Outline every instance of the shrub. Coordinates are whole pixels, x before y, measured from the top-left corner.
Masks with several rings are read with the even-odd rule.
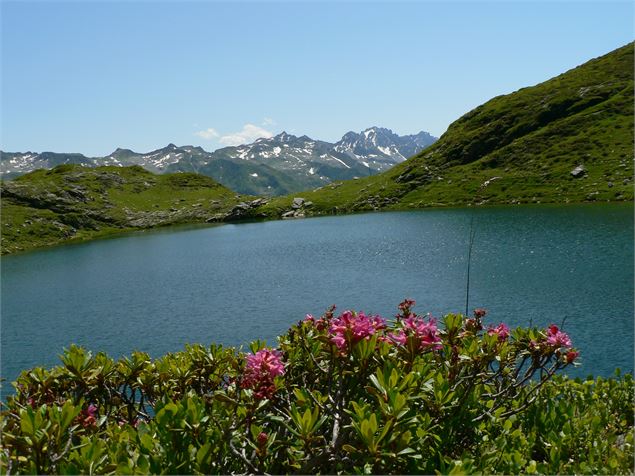
[[[269,349],[260,340],[250,345],[250,354],[219,346],[188,345],[185,350],[153,361],[146,353],[136,353],[117,362],[100,353],[96,355],[74,345],[63,354],[61,367],[24,371],[15,383],[16,394],[8,398],[2,417],[2,467],[4,472],[61,473],[322,473],[616,473],[633,471],[633,381],[630,375],[581,382],[554,375],[560,370],[577,362],[578,354],[565,332],[555,326],[510,330],[504,323],[484,327],[485,310],[476,310],[471,318],[451,313],[439,321],[413,313],[414,301],[405,300],[393,322],[349,310],[337,316],[332,308],[319,318],[308,316],[279,338],[278,349]]]

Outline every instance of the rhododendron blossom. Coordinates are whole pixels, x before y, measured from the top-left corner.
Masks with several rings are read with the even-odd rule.
[[[410,299],[406,299],[398,305],[398,309],[402,311],[408,311],[413,307],[415,306],[416,302],[415,300]]]
[[[368,339],[379,330],[386,327],[385,321],[380,316],[366,316],[362,311],[356,314],[350,311],[345,311],[338,317],[332,320],[329,329],[329,334],[332,336],[330,340],[341,352],[346,349],[348,344],[354,345],[363,339]]]
[[[565,358],[567,363],[571,363],[574,362],[579,355],[579,352],[572,349],[569,349],[569,350],[566,354]]]
[[[97,422],[96,417],[97,407],[92,403],[88,405],[87,409],[83,409],[80,413],[77,418],[80,424],[85,428],[92,427],[90,426],[95,426]]]
[[[308,323],[313,325],[320,331],[325,329],[327,325],[327,321],[324,317],[320,317],[320,318],[316,320],[311,314],[307,314],[304,320],[303,321],[304,323]]]
[[[489,335],[494,335],[494,334],[498,335],[498,337],[499,341],[503,341],[507,339],[508,338],[510,334],[510,330],[508,326],[504,323],[500,323],[497,327],[491,327],[487,330]]]
[[[411,316],[402,321],[402,328],[396,332],[389,335],[390,339],[395,343],[402,345],[406,345],[409,337],[413,337],[416,346],[423,350],[431,348],[436,349],[441,348],[441,340],[437,333],[436,319],[430,317],[427,322],[423,318]]]
[[[569,347],[572,345],[571,341],[569,337],[566,333],[560,331],[556,325],[551,325],[547,331],[547,343],[552,346],[557,347]]]
[[[254,395],[258,398],[270,398],[275,392],[274,378],[284,374],[284,365],[281,360],[281,354],[278,350],[262,349],[254,354],[247,355],[245,371],[243,375],[242,388],[249,388],[254,390]]]
[[[475,318],[480,319],[484,317],[487,313],[487,310],[482,308],[478,308],[473,311]]]

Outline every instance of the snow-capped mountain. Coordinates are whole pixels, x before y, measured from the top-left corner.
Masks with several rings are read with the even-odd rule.
[[[0,175],[4,178],[10,178],[30,172],[37,169],[50,169],[62,164],[71,163],[92,166],[94,160],[78,153],[62,153],[44,152],[40,153],[28,152],[20,153],[22,152],[13,153],[0,151]]]
[[[339,142],[333,143],[312,139],[305,135],[299,137],[283,132],[271,138],[261,138],[250,144],[222,148],[212,152],[193,146],[177,146],[173,144],[144,154],[127,149],[118,148],[108,156],[91,158],[79,154],[33,153],[0,153],[0,173],[6,179],[29,172],[38,168],[52,168],[60,164],[69,163],[93,166],[104,165],[124,166],[138,165],[155,173],[182,172],[195,172],[211,176],[221,183],[241,193],[264,194],[274,195],[294,192],[323,185],[332,181],[377,174],[415,154],[434,142],[436,138],[425,132],[401,137],[386,128],[372,127],[359,133],[347,132]]]
[[[371,127],[359,133],[351,132],[346,133],[339,142],[334,145],[333,149],[338,152],[343,153],[357,160],[369,165],[373,169],[382,171],[414,155],[438,139],[423,131],[414,135],[398,136],[389,129],[377,127]]]

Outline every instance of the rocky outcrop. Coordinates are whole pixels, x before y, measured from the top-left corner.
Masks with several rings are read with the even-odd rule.
[[[268,203],[267,198],[261,198],[246,202],[241,202],[234,206],[229,212],[216,214],[210,217],[205,221],[209,223],[215,222],[232,221],[248,218],[256,218],[260,216],[256,213],[254,213],[256,209]]]
[[[313,206],[313,202],[307,201],[301,197],[294,197],[291,206],[291,210],[286,211],[281,214],[281,218],[286,219],[298,218],[302,218],[306,217],[307,209]]]

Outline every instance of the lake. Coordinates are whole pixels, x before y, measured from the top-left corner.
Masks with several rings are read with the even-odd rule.
[[[318,315],[333,303],[341,310],[350,308],[393,317],[397,305],[405,296],[417,300],[417,312],[438,315],[465,310],[466,271],[470,221],[476,230],[471,263],[470,310],[480,306],[490,310],[485,323],[496,324],[503,321],[513,326],[560,324],[566,317],[566,329],[581,352],[582,367],[568,371],[570,375],[611,375],[616,367],[633,371],[633,204],[555,206],[549,205],[393,212],[152,231],[4,257],[1,261],[1,375],[12,381],[23,368],[57,365],[59,352],[73,342],[118,357],[139,349],[155,356],[182,349],[185,343],[241,345],[260,337],[275,345],[275,337],[309,313]]]

